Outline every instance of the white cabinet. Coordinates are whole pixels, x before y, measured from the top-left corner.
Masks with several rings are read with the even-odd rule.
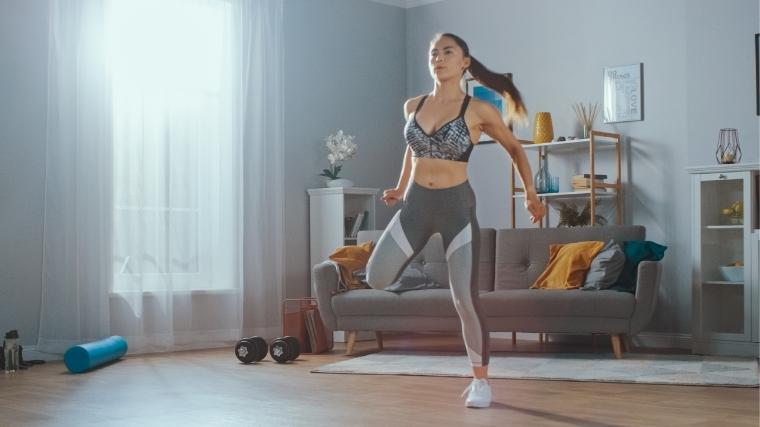
[[[329,188],[308,189],[310,212],[310,267],[323,261],[339,247],[356,244],[356,238],[348,237],[349,230],[345,229],[347,217],[355,218],[360,212],[366,212],[363,229],[375,229],[375,202],[379,193],[379,189],[371,188],[345,187]]]
[[[700,354],[715,354],[758,357],[758,346],[757,328],[759,298],[757,273],[758,263],[758,208],[757,191],[758,164],[740,164],[686,168],[692,175],[692,352]],[[739,202],[742,206],[741,213],[735,208]]]

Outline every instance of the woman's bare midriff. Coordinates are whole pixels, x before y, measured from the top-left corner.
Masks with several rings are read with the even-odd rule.
[[[468,179],[467,172],[467,162],[440,159],[426,158],[413,158],[412,180],[417,184],[430,189],[439,189],[451,187],[458,185],[464,182]]]

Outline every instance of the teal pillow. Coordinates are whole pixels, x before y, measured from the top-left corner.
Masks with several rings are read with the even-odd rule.
[[[636,287],[636,276],[639,263],[646,260],[657,261],[661,260],[664,256],[665,251],[667,247],[651,241],[637,240],[633,241],[628,241],[624,242],[623,249],[625,256],[625,264],[621,273],[616,283],[608,289],[614,290],[635,293]]]

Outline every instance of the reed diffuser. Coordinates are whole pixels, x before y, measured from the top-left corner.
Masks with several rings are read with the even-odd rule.
[[[573,108],[580,123],[583,129],[583,138],[588,138],[589,134],[598,111],[598,103],[588,103],[588,105],[579,102],[573,104]]]

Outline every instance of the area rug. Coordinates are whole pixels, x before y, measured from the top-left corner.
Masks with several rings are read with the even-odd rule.
[[[570,353],[542,354],[490,355],[489,378],[496,378],[634,383],[747,387],[758,387],[758,359],[716,356],[627,353],[621,359],[615,359],[612,354],[582,354]],[[467,356],[459,353],[388,352],[372,354],[322,366],[310,371],[317,373],[440,376],[470,377],[472,374]]]

